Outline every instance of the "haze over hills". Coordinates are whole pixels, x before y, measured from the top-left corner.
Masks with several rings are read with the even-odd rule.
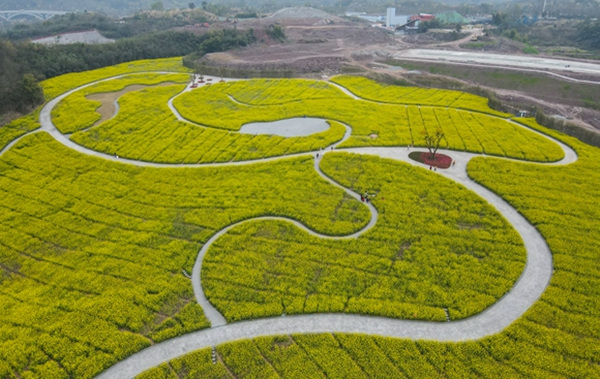
[[[377,7],[383,9],[389,6],[403,6],[412,7],[416,5],[427,7],[433,4],[445,4],[454,6],[462,4],[483,4],[513,3],[516,1],[506,0],[441,0],[437,1],[427,0],[418,1],[408,0],[391,1],[379,0],[323,0],[319,1],[293,0],[220,0],[204,1],[198,0],[194,1],[184,0],[160,0],[165,9],[188,7],[191,2],[200,7],[204,2],[208,5],[224,5],[230,7],[244,8],[262,10],[274,10],[287,7],[302,6],[309,6],[317,8],[360,8],[371,9]],[[0,10],[37,9],[72,11],[136,11],[150,8],[159,0],[35,0],[4,0],[0,6]],[[522,3],[531,3],[531,1],[524,2]]]
[[[204,7],[214,13],[225,16],[229,8],[250,12],[269,13],[288,7],[308,6],[321,9],[335,14],[339,14],[349,11],[371,12],[382,13],[388,6],[393,6],[405,13],[423,12],[434,13],[446,11],[451,9],[457,10],[461,13],[485,13],[489,14],[496,11],[511,12],[523,11],[529,14],[541,14],[544,6],[544,0],[422,0],[318,0],[209,0],[205,1],[199,0],[49,0],[4,0],[0,6],[0,10],[18,10],[22,9],[55,10],[70,12],[94,11],[114,15],[127,16],[143,10],[156,9],[166,9],[196,7]],[[549,15],[556,16],[590,18],[599,17],[600,9],[600,0],[546,0],[546,9],[554,13]]]
[[[83,11],[98,11],[110,14],[120,14],[125,15],[137,12],[141,10],[149,10],[155,1],[149,0],[5,0],[0,8],[3,10],[18,10],[22,9],[55,10],[70,12]],[[187,7],[190,2],[181,0],[162,0],[164,8],[174,8]]]

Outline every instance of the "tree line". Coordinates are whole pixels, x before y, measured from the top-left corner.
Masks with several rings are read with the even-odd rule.
[[[576,26],[576,40],[581,44],[589,48],[600,49],[600,21],[596,20],[597,21],[586,20]]]
[[[25,112],[32,106],[43,102],[43,94],[34,76],[25,69],[20,60],[20,53],[10,41],[4,40],[0,40],[0,114],[10,111]]]

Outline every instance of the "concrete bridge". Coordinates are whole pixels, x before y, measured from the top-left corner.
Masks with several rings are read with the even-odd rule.
[[[53,17],[57,15],[62,15],[68,13],[62,11],[40,10],[0,10],[0,20],[11,21],[14,19],[23,17],[36,18],[40,20],[46,20]]]

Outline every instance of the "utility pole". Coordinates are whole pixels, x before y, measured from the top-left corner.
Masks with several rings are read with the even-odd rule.
[[[544,17],[545,19],[546,15],[546,8],[547,0],[544,0],[542,12],[542,17]]]

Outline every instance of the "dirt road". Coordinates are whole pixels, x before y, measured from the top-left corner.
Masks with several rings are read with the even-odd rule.
[[[395,52],[394,57],[398,59],[414,59],[439,62],[449,62],[470,64],[480,64],[501,67],[513,67],[522,69],[543,70],[557,71],[565,74],[572,73],[600,76],[600,64],[587,62],[545,58],[526,56],[484,53],[440,50],[412,49]]]

